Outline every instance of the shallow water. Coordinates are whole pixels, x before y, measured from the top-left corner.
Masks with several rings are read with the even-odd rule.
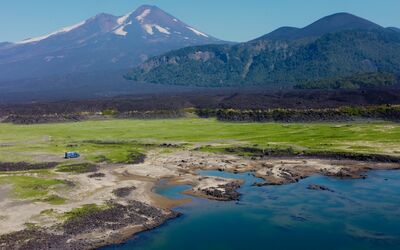
[[[215,171],[198,171],[203,175],[245,179],[245,185],[238,191],[243,194],[239,202],[219,202],[195,198],[193,202],[189,204],[175,209],[185,214],[181,217],[171,221],[157,229],[139,234],[124,244],[108,247],[103,249],[239,249],[375,249],[400,249],[400,171],[374,171],[369,173],[367,180],[342,180],[320,176],[314,176],[303,180],[299,183],[281,186],[254,187],[250,185],[259,180],[248,174],[233,174]],[[189,188],[188,186],[179,186],[171,187],[161,184],[156,191],[161,194],[173,199],[188,198],[180,192]],[[309,184],[325,185],[336,192],[307,190]]]

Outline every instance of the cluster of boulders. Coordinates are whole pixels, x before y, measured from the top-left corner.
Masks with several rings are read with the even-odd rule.
[[[87,233],[100,232],[111,230],[114,236],[118,234],[118,230],[135,225],[142,225],[146,228],[150,229],[158,226],[167,220],[180,216],[176,212],[159,209],[138,201],[129,201],[127,205],[119,204],[113,201],[109,201],[105,209],[101,209],[86,213],[67,219],[64,223],[56,225],[50,228],[33,227],[22,231],[0,236],[0,249],[24,249],[28,250],[45,249],[93,249],[97,247],[105,245],[110,241],[105,233],[102,239],[85,239],[85,237],[76,237]],[[115,239],[110,240],[115,241]]]
[[[0,172],[19,171],[35,170],[44,169],[49,169],[54,168],[59,164],[54,162],[42,163],[36,163],[18,162],[0,162]]]
[[[102,178],[106,176],[104,173],[94,173],[87,176],[90,178]]]
[[[200,190],[205,194],[205,195],[216,200],[227,201],[239,200],[240,196],[240,193],[236,191],[241,187],[240,183],[236,182],[230,182],[230,183],[219,185],[216,187],[212,187]]]
[[[6,123],[23,124],[38,124],[49,123],[70,122],[76,122],[88,119],[86,116],[78,114],[54,114],[32,115],[22,115],[12,114],[4,118],[2,122]]]
[[[136,190],[136,187],[132,186],[133,187],[124,187],[113,190],[113,194],[116,196],[121,198],[126,197],[130,195],[132,191]]]
[[[26,250],[57,249],[68,249],[68,245],[67,242],[68,238],[66,235],[48,231],[47,229],[35,228],[32,228],[0,236],[0,249],[13,249]]]

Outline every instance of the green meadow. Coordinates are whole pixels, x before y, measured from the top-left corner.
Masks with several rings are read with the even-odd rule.
[[[9,184],[13,186],[13,190],[12,190],[14,197],[22,199],[36,199],[37,201],[41,201],[48,202],[52,204],[60,204],[64,203],[64,199],[55,195],[47,196],[51,190],[57,187],[66,184],[61,180],[49,179],[33,177],[29,176],[18,176],[4,176],[0,177],[0,185],[5,184]]]
[[[300,123],[294,124],[272,123],[241,123],[221,122],[214,119],[187,118],[186,119],[146,120],[119,120],[89,121],[74,123],[29,125],[0,124],[0,162],[16,162],[20,161],[41,162],[61,160],[65,151],[78,151],[84,160],[94,162],[129,163],[131,157],[146,153],[149,149],[157,147],[162,143],[186,143],[190,145],[248,146],[265,149],[284,148],[314,152],[323,151],[369,153],[393,155],[400,155],[400,124],[386,122],[316,123]]]

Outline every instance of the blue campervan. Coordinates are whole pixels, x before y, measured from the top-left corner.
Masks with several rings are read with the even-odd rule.
[[[80,156],[80,154],[76,152],[65,152],[65,157],[63,158],[68,159],[79,158]]]

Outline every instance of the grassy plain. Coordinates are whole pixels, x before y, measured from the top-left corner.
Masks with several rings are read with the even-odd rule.
[[[293,124],[271,123],[240,123],[220,122],[213,119],[204,119],[193,118],[189,119],[147,120],[122,120],[90,121],[75,123],[27,125],[0,124],[0,162],[16,162],[20,161],[37,162],[61,160],[64,151],[77,151],[82,154],[84,160],[95,162],[105,161],[116,163],[128,163],[130,156],[144,153],[149,149],[157,146],[162,143],[215,144],[231,146],[242,145],[266,149],[273,148],[286,148],[290,147],[296,150],[315,151],[350,152],[400,155],[400,124],[386,122],[356,123],[301,123]]]
[[[15,197],[22,199],[45,199],[45,201],[52,203],[59,203],[61,198],[59,197],[51,196],[47,197],[50,190],[54,188],[58,185],[64,185],[64,181],[52,179],[39,178],[28,176],[2,176],[0,179],[0,184],[8,184],[13,185],[13,193]]]

